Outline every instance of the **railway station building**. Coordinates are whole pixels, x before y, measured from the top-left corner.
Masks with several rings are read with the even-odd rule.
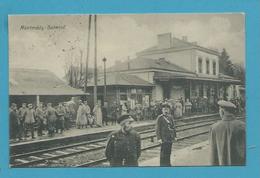
[[[9,71],[9,99],[10,103],[16,103],[19,107],[24,102],[28,104],[29,102],[36,106],[40,102],[46,103],[51,102],[56,106],[59,102],[70,101],[73,97],[76,101],[79,98],[86,98],[86,94],[79,89],[72,88],[50,71],[46,70],[22,68],[11,68]]]
[[[135,80],[142,80],[142,90],[147,91],[143,93],[142,97],[147,97],[147,101],[160,101],[166,98],[174,100],[182,98],[185,102],[188,98],[190,101],[196,98],[206,98],[210,104],[214,104],[219,99],[231,99],[238,96],[236,88],[237,85],[241,84],[240,80],[238,80],[230,76],[225,75],[219,72],[219,53],[217,50],[203,47],[194,42],[189,42],[186,36],[181,39],[172,36],[170,32],[165,34],[159,34],[158,37],[157,44],[137,53],[135,59],[132,59],[125,62],[118,62],[107,70],[107,75],[110,76],[116,75],[117,76],[128,76],[123,79],[127,80],[134,76],[136,77]],[[117,99],[123,99],[127,100],[129,98],[121,96],[121,92],[126,91],[126,96],[131,97],[131,93],[139,90],[133,85],[128,85],[124,90],[120,80],[118,80],[117,83],[113,83],[113,87],[117,89]],[[144,99],[140,99],[140,96],[137,96],[134,102],[143,104]],[[104,86],[103,81],[98,86]],[[100,90],[99,94],[102,95],[103,90]],[[103,74],[100,74],[101,79]]]

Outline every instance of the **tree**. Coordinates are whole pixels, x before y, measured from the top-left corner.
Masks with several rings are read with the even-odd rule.
[[[65,67],[64,65],[65,74],[64,78],[68,83],[71,87],[77,88],[81,88],[84,87],[86,72],[86,67],[83,66],[83,54],[82,50],[79,50],[80,54],[78,56],[71,52],[69,53],[68,57],[65,61]],[[87,81],[89,81],[93,76],[93,69],[88,69]]]
[[[224,49],[223,47],[223,49],[220,56],[219,57],[219,69],[220,73],[222,73],[226,75],[234,76],[233,65],[233,64],[229,58],[228,52],[227,54],[225,47]]]
[[[233,67],[234,77],[240,80],[241,80],[241,81],[245,86],[245,69],[243,65],[241,64],[233,64]]]

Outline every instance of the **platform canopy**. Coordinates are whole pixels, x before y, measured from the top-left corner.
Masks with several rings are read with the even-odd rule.
[[[53,73],[47,70],[38,69],[12,68],[9,72],[9,95],[87,95],[82,90],[73,88],[71,87]]]
[[[234,84],[241,84],[241,81],[230,76],[225,75],[220,73],[219,76],[213,77],[200,76],[194,73],[195,74],[186,73],[188,74],[181,73],[183,74],[178,73],[162,72],[155,72],[154,79],[161,81],[166,81],[170,80],[179,79],[196,80],[205,81],[211,82],[209,81],[216,82],[220,82]]]

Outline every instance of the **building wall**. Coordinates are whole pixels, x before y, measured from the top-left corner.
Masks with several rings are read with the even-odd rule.
[[[196,65],[196,71],[194,72],[199,73],[199,58],[203,59],[202,60],[202,74],[205,75],[212,76],[210,77],[218,76],[219,72],[219,60],[217,55],[204,52],[203,51],[195,50],[194,55],[195,55]],[[207,74],[206,71],[206,60],[209,60],[210,63],[209,68],[210,69],[209,72],[211,73]],[[216,62],[216,75],[213,75],[213,62]]]
[[[177,51],[166,53],[150,54],[142,55],[142,56],[154,59],[165,58],[165,60],[166,60],[172,63],[180,66],[186,69],[191,71],[195,71],[195,67],[193,70],[192,61],[192,56],[193,52],[192,49],[188,49],[188,50]]]

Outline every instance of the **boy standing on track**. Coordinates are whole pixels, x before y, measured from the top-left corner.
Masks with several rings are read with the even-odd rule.
[[[166,104],[163,104],[162,107],[162,114],[157,117],[156,126],[156,133],[158,141],[161,145],[160,160],[160,166],[171,166],[171,164],[170,160],[171,154],[172,144],[175,139],[176,135],[174,122],[173,117],[174,116],[170,115],[170,105]]]
[[[105,152],[105,154],[110,163],[111,166],[138,166],[138,158],[140,157],[141,151],[141,144],[140,135],[133,129],[131,124],[135,121],[134,120],[131,116],[127,114],[128,115],[123,115],[118,119],[118,123],[121,125],[121,129],[112,133],[109,137]]]

